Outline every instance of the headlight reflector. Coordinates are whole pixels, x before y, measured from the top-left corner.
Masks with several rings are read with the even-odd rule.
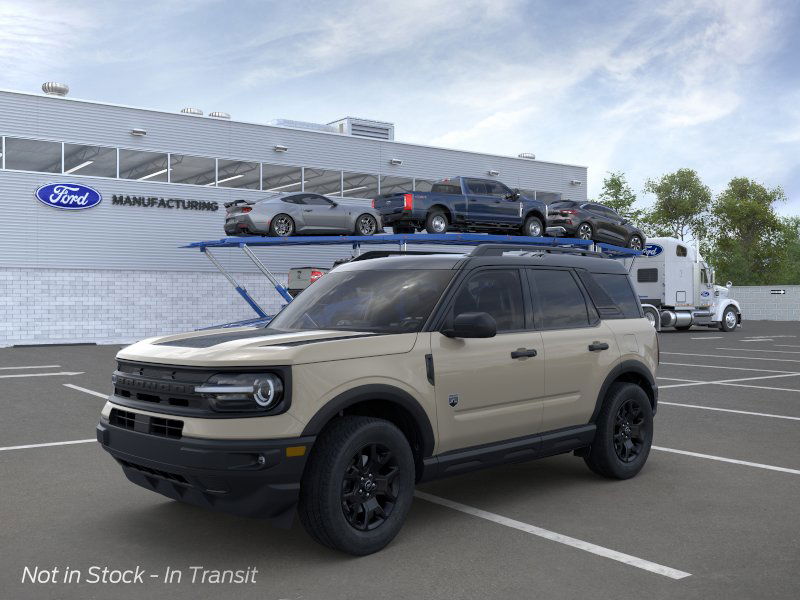
[[[220,373],[212,376],[204,385],[195,388],[195,392],[202,394],[209,402],[212,409],[221,412],[262,411],[267,411],[277,406],[283,397],[283,383],[280,377],[275,373],[253,374],[230,374]]]

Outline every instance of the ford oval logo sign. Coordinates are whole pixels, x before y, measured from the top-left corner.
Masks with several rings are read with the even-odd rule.
[[[644,250],[642,250],[642,255],[650,257],[655,257],[663,252],[663,247],[657,244],[646,244]]]
[[[68,210],[77,210],[90,208],[99,204],[102,200],[102,195],[97,191],[90,187],[78,184],[57,183],[44,185],[38,188],[35,192],[36,198],[42,203],[56,208]]]

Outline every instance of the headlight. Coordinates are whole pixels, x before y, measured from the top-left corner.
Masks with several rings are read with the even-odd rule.
[[[212,409],[221,412],[261,411],[266,412],[276,407],[283,397],[284,389],[282,379],[277,375],[272,373],[260,374],[227,374],[221,373],[213,376],[204,384],[195,388],[195,392],[202,394],[209,402]]]

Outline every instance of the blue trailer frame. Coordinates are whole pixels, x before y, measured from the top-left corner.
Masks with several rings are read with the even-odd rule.
[[[250,247],[280,247],[310,245],[351,245],[355,256],[359,255],[362,245],[398,245],[400,251],[405,251],[408,245],[477,246],[485,244],[507,244],[524,247],[561,248],[600,252],[609,258],[630,258],[641,253],[632,249],[575,238],[535,237],[504,235],[462,234],[383,234],[368,237],[352,236],[232,237],[215,240],[195,242],[181,247],[199,249],[226,278],[257,315],[257,319],[227,324],[222,327],[253,325],[268,322],[271,318],[236,279],[222,265],[210,250],[220,248],[239,248],[269,280],[279,295],[288,303],[293,299],[287,290],[255,254]]]

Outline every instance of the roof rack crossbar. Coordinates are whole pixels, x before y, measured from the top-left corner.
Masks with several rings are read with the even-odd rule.
[[[592,248],[593,244],[588,244],[584,247],[580,246],[573,247],[559,246],[537,246],[514,244],[484,244],[477,247],[470,252],[470,256],[499,256],[507,252],[523,252],[527,254],[544,253],[558,253],[600,257],[606,257],[607,255],[601,251]]]

